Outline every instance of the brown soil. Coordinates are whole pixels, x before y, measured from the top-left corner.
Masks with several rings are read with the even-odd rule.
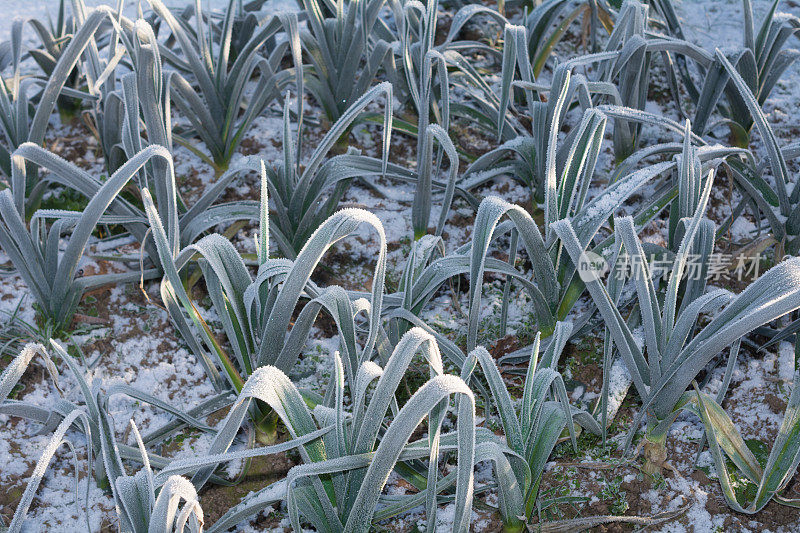
[[[209,485],[201,492],[200,497],[203,507],[206,524],[213,524],[229,509],[241,502],[243,498],[251,492],[260,490],[272,483],[284,478],[294,463],[287,458],[286,454],[279,454],[254,458],[251,462],[248,472],[238,484],[231,486]],[[277,527],[281,517],[267,516],[262,515],[250,524],[258,529],[265,530]]]

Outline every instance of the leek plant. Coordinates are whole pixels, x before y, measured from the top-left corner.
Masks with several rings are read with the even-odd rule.
[[[39,68],[45,81],[51,77],[62,54],[70,42],[78,27],[83,24],[86,18],[87,9],[83,0],[72,0],[71,5],[72,15],[67,12],[67,1],[60,0],[55,21],[48,15],[47,23],[33,17],[26,21],[34,32],[41,44],[37,47],[28,49],[27,53]],[[94,87],[93,75],[99,75],[95,68],[104,66],[98,51],[107,46],[112,55],[116,53],[114,40],[116,32],[111,21],[105,21],[99,29],[96,37],[89,46],[87,57],[91,54],[91,59],[84,64],[78,64],[69,75],[61,94],[56,103],[62,117],[69,117],[80,111],[82,101],[89,96],[84,90],[92,91]],[[18,20],[13,24],[22,26],[23,20]],[[121,6],[118,2],[116,12],[121,11]]]
[[[764,144],[766,155],[766,162],[757,162],[756,157],[752,152],[746,150],[744,161],[731,161],[731,170],[737,186],[745,197],[754,203],[757,211],[765,216],[773,237],[780,244],[780,248],[787,253],[794,254],[800,249],[800,241],[797,237],[800,232],[800,189],[790,187],[791,179],[786,162],[787,157],[795,157],[799,154],[795,145],[780,147],[773,129],[768,122],[761,108],[761,104],[749,84],[742,75],[740,71],[721,51],[716,50],[715,58],[721,69],[719,76],[733,86],[742,103],[746,108]],[[763,177],[765,169],[769,169],[773,179],[769,181]]]
[[[344,364],[337,351],[333,355],[335,372],[325,402],[311,408],[299,390],[280,369],[268,365],[258,368],[247,381],[205,455],[173,462],[155,475],[155,486],[172,476],[191,473],[194,486],[199,490],[219,463],[239,458],[256,456],[280,447],[297,447],[302,463],[291,470],[287,477],[250,494],[212,525],[209,532],[223,531],[277,501],[286,500],[293,529],[300,532],[302,523],[310,523],[319,531],[369,531],[375,523],[422,505],[426,507],[428,521],[434,523],[440,494],[455,487],[456,503],[454,531],[467,531],[473,494],[473,467],[478,461],[491,460],[499,454],[512,452],[496,442],[491,432],[475,426],[474,399],[467,385],[457,376],[444,374],[440,352],[434,337],[416,328],[407,332],[388,357],[383,367],[370,360],[362,361],[353,381],[348,380]],[[267,404],[278,413],[291,437],[287,443],[248,450],[228,451],[233,438],[247,415],[253,400]],[[423,357],[431,376],[403,406],[397,404],[395,394],[403,376],[417,356]],[[384,496],[382,489],[392,469],[420,489],[416,494],[401,496]],[[457,427],[455,432],[443,433],[442,424],[447,413],[449,396],[456,396]],[[440,455],[449,452],[456,454],[456,470],[440,478],[436,466],[440,464]],[[429,423],[429,435],[409,442],[415,429],[427,416]],[[353,402],[349,411],[344,407],[345,383]],[[419,462],[426,458],[431,466],[428,470]]]
[[[800,426],[800,392],[798,376],[795,372],[794,383],[779,431],[771,445],[770,452],[764,465],[760,464],[726,413],[716,400],[697,390],[694,397],[685,398],[686,408],[700,417],[705,427],[711,453],[723,493],[728,504],[736,512],[754,514],[760,511],[772,500],[795,508],[798,503],[797,498],[790,498],[781,494],[791,480],[800,460],[800,443],[796,437]],[[733,484],[734,471],[744,478],[745,490]]]
[[[103,21],[115,21],[116,13],[105,5],[90,11],[74,33],[67,46],[63,49],[40,94],[34,113],[30,117],[29,102],[26,89],[19,76],[19,64],[22,26],[18,24],[13,27],[11,44],[14,67],[14,74],[10,87],[3,81],[3,88],[0,92],[0,108],[2,128],[8,144],[0,150],[0,168],[9,178],[11,174],[11,153],[25,142],[31,142],[37,145],[42,145],[49,122],[59,96],[67,92],[66,84],[71,73],[85,52],[96,59],[95,34],[102,30]],[[24,205],[20,212],[25,219],[38,208],[46,187],[35,168],[31,168],[24,182],[11,182],[15,198],[24,198]],[[119,60],[119,56],[113,56],[105,68],[113,67]],[[91,83],[88,92],[93,90]]]
[[[538,78],[552,54],[555,47],[561,40],[574,21],[583,16],[588,22],[591,52],[597,52],[598,43],[598,31],[601,26],[610,34],[615,25],[608,3],[595,0],[546,0],[535,5],[523,23],[529,36],[527,40],[528,54],[531,60],[534,75]]]
[[[334,213],[342,196],[354,178],[385,175],[387,171],[393,116],[391,107],[393,91],[391,83],[385,82],[370,89],[351,105],[332,126],[308,158],[304,170],[300,171],[300,154],[303,147],[296,145],[292,137],[288,94],[284,105],[282,160],[264,168],[275,214],[270,232],[282,254],[290,259],[294,259],[318,227]],[[382,145],[382,159],[379,161],[353,151],[325,160],[327,155],[366,107],[376,102],[380,95],[384,97]],[[297,123],[298,136],[302,127]]]
[[[194,16],[197,31],[190,33],[160,0],[152,0],[150,4],[158,16],[168,27],[180,47],[182,59],[170,54],[167,58],[188,69],[194,78],[195,86],[179,72],[174,72],[170,89],[173,101],[180,112],[191,124],[191,129],[174,136],[175,140],[212,165],[218,175],[225,171],[253,120],[263,112],[293,78],[290,70],[279,71],[280,62],[290,47],[295,63],[297,89],[302,95],[302,70],[299,61],[299,41],[296,15],[291,13],[269,18],[241,49],[231,65],[230,57],[234,17],[234,0],[230,1],[216,48],[213,33],[197,1]],[[259,50],[282,30],[288,38],[271,50],[268,57],[261,57]],[[193,145],[189,139],[192,135],[199,136],[210,153],[211,159]],[[301,97],[298,103],[298,116],[302,115]]]
[[[778,240],[798,240],[793,238],[800,230],[800,191],[795,189],[789,194],[787,185],[790,181],[783,152],[779,149],[776,137],[768,123],[761,109],[761,105],[751,88],[735,67],[728,60],[718,49],[714,58],[722,64],[726,75],[735,87],[763,139],[768,157],[768,164],[772,174],[779,211],[782,216],[786,217],[785,230],[778,224],[771,224]],[[788,245],[788,249],[794,252],[800,244],[800,241]],[[760,178],[759,169],[755,169],[756,179]],[[759,195],[751,195],[756,202]],[[769,216],[772,210],[764,211]],[[774,215],[769,218],[774,221]]]
[[[589,26],[593,52],[597,45],[597,28],[601,23],[608,31],[613,26],[608,9],[600,2],[593,0],[547,0],[536,5],[519,26],[506,23],[504,28],[501,94],[498,108],[500,115],[496,122],[498,137],[504,141],[514,141],[514,136],[504,136],[505,126],[519,123],[508,117],[503,120],[498,120],[506,114],[513,97],[511,83],[517,69],[521,80],[526,84],[534,84],[541,75],[547,61],[552,55],[553,50],[576,19],[582,15],[591,19]],[[528,107],[532,118],[534,118],[533,107]],[[517,125],[516,132],[523,133],[521,127]],[[619,20],[624,21],[626,17],[621,15]],[[534,102],[529,99],[529,106]],[[558,68],[554,64],[553,71]]]
[[[158,161],[155,188],[159,193],[158,205],[166,214],[166,226],[171,242],[188,244],[213,227],[230,220],[258,218],[258,203],[235,202],[214,204],[233,180],[250,167],[237,167],[230,170],[189,209],[182,205],[178,211],[178,198],[171,154],[162,146],[153,144],[140,150],[104,182],[53,154],[27,142],[15,152],[12,159],[12,189],[0,192],[2,207],[0,214],[0,243],[34,295],[42,315],[58,329],[68,327],[83,293],[92,288],[118,282],[130,282],[140,278],[142,274],[135,272],[76,278],[80,260],[97,224],[121,224],[138,242],[147,244],[147,218],[142,208],[120,196],[119,192],[135,179],[146,164]],[[27,178],[28,169],[33,165],[50,170],[46,183],[55,183],[73,189],[89,199],[89,203],[83,213],[59,210],[38,210],[33,216],[28,231],[20,213],[24,210],[25,200],[20,193]],[[59,237],[72,227],[71,238],[63,254],[59,252]],[[148,244],[151,267],[160,268],[155,248]],[[158,272],[149,267],[143,274],[149,278]],[[54,220],[48,229],[46,220]],[[129,259],[138,261],[138,256]]]
[[[341,530],[336,524],[344,524],[343,531],[369,531],[372,518],[384,518],[425,503],[427,522],[435,523],[437,492],[446,486],[455,484],[455,509],[453,531],[465,531],[469,529],[473,492],[473,464],[480,455],[476,448],[475,408],[472,392],[459,377],[443,374],[434,339],[420,335],[416,330],[410,330],[397,346],[383,369],[363,363],[356,380],[355,393],[360,396],[370,382],[376,381],[371,397],[363,410],[358,403],[348,428],[342,427],[335,439],[328,440],[333,449],[338,443],[338,453],[332,452],[330,458],[296,467],[288,476],[290,514],[297,530],[301,513],[321,529]],[[380,426],[403,373],[415,352],[420,349],[420,340],[431,343],[432,348],[425,353],[432,375],[396,413],[378,442]],[[418,486],[424,482],[424,491],[377,509],[383,486],[400,459],[428,458],[429,464],[427,472],[414,475]],[[329,473],[341,519],[336,522],[328,510],[331,502],[320,504],[328,493],[319,490],[320,476]],[[449,396],[457,396],[457,428],[454,433],[443,435],[441,428]],[[458,458],[455,472],[440,480],[438,475],[439,453],[452,449]],[[429,435],[407,445],[414,430],[426,416],[429,422]],[[329,416],[344,420],[342,404],[338,402]]]
[[[496,197],[487,197],[479,205],[470,243],[441,258],[431,260],[427,266],[418,265],[404,273],[402,292],[387,298],[385,311],[390,312],[401,308],[418,316],[442,284],[451,278],[468,273],[470,281],[467,346],[470,351],[477,346],[484,272],[502,273],[521,285],[530,295],[539,329],[546,337],[552,333],[556,323],[566,317],[583,291],[583,284],[575,274],[574,266],[559,251],[562,244],[552,233],[543,235],[533,217],[525,210]],[[557,170],[556,129],[551,129],[546,155],[547,161],[544,219],[543,228],[551,227],[554,221],[567,217],[572,220],[585,246],[590,245],[603,225],[629,197],[643,186],[661,175],[668,175],[678,164],[673,160],[634,170],[630,167],[607,188],[588,202],[587,191],[593,174],[606,123],[605,114],[591,107],[585,113],[579,126],[563,148],[568,155],[563,168]],[[509,253],[514,256],[521,241],[532,264],[532,275],[524,274],[509,264],[489,257],[489,246],[511,233]],[[666,206],[675,194],[668,190],[638,215],[647,220]],[[712,159],[728,152],[710,149],[701,152],[704,158]],[[557,117],[568,91],[564,88],[552,116]],[[598,253],[611,244],[607,240],[597,244]],[[567,71],[565,88],[570,85]],[[510,221],[500,223],[506,216]],[[503,299],[507,306],[508,295]]]
[[[563,379],[556,369],[560,353],[567,341],[571,328],[568,324],[560,323],[557,334],[539,359],[540,333],[535,338],[528,368],[525,376],[521,407],[517,409],[514,404],[495,362],[485,348],[479,346],[469,354],[464,363],[462,378],[467,382],[478,364],[485,375],[503,430],[506,444],[515,455],[499,455],[495,465],[500,495],[500,511],[504,524],[504,531],[524,531],[536,512],[541,478],[549,457],[566,428],[574,450],[577,445],[573,416],[577,415],[580,421],[593,431],[599,432],[599,428],[590,415],[581,412],[575,413],[569,403]],[[551,395],[558,399],[550,400]]]
[[[609,75],[613,75],[614,71],[618,72],[617,76],[618,102],[629,108],[643,110],[647,102],[647,93],[649,85],[649,75],[652,52],[648,50],[647,42],[644,37],[648,18],[648,6],[636,0],[626,0],[621,8],[605,50],[610,51],[619,49],[619,56],[613,67],[608,64]],[[617,161],[622,161],[636,150],[641,134],[641,123],[628,124],[622,121],[616,121],[613,133],[614,150]]]
[[[438,125],[432,124],[426,127],[418,145],[418,164],[415,178],[416,187],[412,211],[412,224],[415,240],[420,238],[428,232],[433,193],[432,175],[438,166],[434,162],[433,149],[434,141],[438,141],[441,147],[447,155],[449,162],[448,178],[446,182],[439,219],[434,230],[434,235],[441,236],[446,222],[455,191],[458,168],[458,157],[456,150],[445,129]]]
[[[33,17],[28,21],[41,43],[40,47],[30,49],[28,53],[47,77],[51,74],[64,48],[68,43],[75,30],[75,18],[69,15],[66,8],[67,4],[66,0],[59,0],[55,22],[48,12],[47,23]],[[74,88],[78,77],[78,72],[74,71],[66,85]]]
[[[412,224],[415,240],[427,233],[431,207],[433,163],[433,142],[435,138],[447,152],[450,164],[450,182],[454,183],[458,170],[458,159],[455,148],[447,134],[450,122],[449,78],[445,60],[441,53],[434,51],[426,51],[422,65],[419,86],[413,86],[418,110],[417,137],[417,176],[412,215]],[[434,65],[436,66],[440,88],[440,106],[433,94],[434,87],[433,78]],[[406,43],[406,65],[407,75],[411,76],[413,65],[410,59],[410,52]],[[432,22],[428,20],[425,33],[425,44],[432,44],[432,31],[427,27]],[[425,14],[432,13],[434,28],[437,4],[433,3]],[[445,220],[450,203],[446,198],[446,204],[442,210],[442,216]],[[430,124],[431,112],[435,116],[438,124]],[[437,230],[437,235],[441,234],[441,223]],[[420,46],[421,53],[427,47]],[[449,198],[452,199],[452,189]]]
[[[51,341],[52,352],[69,368],[81,391],[84,403],[79,405],[62,398],[51,411],[32,402],[11,400],[7,397],[37,355],[47,370],[59,394],[64,394],[59,387],[59,373],[49,351],[42,345],[28,344],[0,375],[0,413],[41,423],[38,434],[53,433],[39,460],[9,526],[9,531],[16,533],[20,531],[35,494],[58,447],[65,442],[65,435],[71,427],[83,433],[87,443],[87,472],[91,475],[93,467],[96,482],[110,489],[115,501],[120,530],[127,533],[184,531],[184,524],[192,531],[201,531],[203,523],[203,514],[195,486],[180,474],[191,473],[227,461],[280,453],[306,445],[333,430],[332,426],[276,445],[249,449],[221,455],[213,452],[223,440],[229,445],[240,427],[230,423],[249,397],[243,395],[235,401],[226,394],[211,397],[200,405],[185,413],[145,392],[126,385],[117,385],[106,393],[91,390],[84,378],[85,370],[55,341]],[[131,447],[118,441],[107,408],[108,398],[115,394],[125,394],[138,401],[147,403],[173,414],[176,418],[142,436],[132,419],[130,424],[136,445]],[[215,433],[211,451],[188,459],[170,460],[149,451],[148,447],[162,442],[185,426]],[[223,531],[282,498],[282,494],[276,499],[245,500],[237,512],[225,514],[210,530]],[[235,407],[226,420],[223,430],[215,431],[195,417],[204,417],[233,403]],[[137,461],[143,466],[135,475],[128,475],[122,461]],[[255,378],[242,394],[254,394],[267,388]],[[218,483],[226,481],[208,471],[203,479]],[[79,464],[76,457],[75,464],[76,482]],[[88,510],[88,501],[84,500],[84,510]],[[76,505],[80,495],[76,491]]]
[[[330,407],[317,406],[314,411],[315,418],[324,424],[335,424],[336,430],[328,434],[319,449],[303,455],[303,464],[292,469],[287,476],[287,501],[293,526],[298,531],[302,517],[320,531],[369,531],[373,522],[384,519],[424,504],[429,525],[435,523],[439,492],[455,485],[453,531],[468,531],[473,495],[473,466],[485,453],[481,446],[476,446],[476,434],[488,437],[484,432],[476,432],[474,395],[460,378],[443,373],[442,360],[435,339],[420,329],[411,329],[399,342],[383,367],[371,361],[362,361],[354,380],[347,383],[354,405],[348,414],[344,409],[344,368],[336,356],[335,398]],[[416,354],[422,354],[431,376],[402,407],[397,406],[394,399],[398,385]],[[421,490],[415,494],[402,497],[386,498],[382,496],[382,489],[393,469]],[[282,414],[284,423],[293,433],[304,427],[314,428],[313,418],[303,403],[295,403],[298,409]],[[456,432],[443,433],[442,426],[451,395],[456,397]],[[451,451],[458,457],[455,470],[441,479],[439,474],[440,454]],[[424,418],[428,418],[428,435],[409,443],[413,433]],[[429,463],[426,470],[418,471],[401,463],[425,458]],[[391,409],[392,421],[383,422]]]
[[[347,2],[340,0],[331,7],[336,10],[328,17],[328,4],[315,0],[303,0],[302,5],[308,18],[307,30],[299,32],[303,50],[310,63],[304,67],[305,84],[310,93],[321,107],[328,122],[335,123],[367,91],[382,66],[390,76],[394,76],[394,58],[388,42],[377,35],[379,13],[386,0],[354,0]]]
[[[252,278],[243,259],[228,240],[217,234],[212,234],[182,249],[167,234],[148,191],[143,192],[146,210],[165,275],[161,285],[161,296],[178,330],[200,360],[217,391],[240,392],[247,378],[261,365],[273,365],[286,372],[291,370],[300,354],[316,317],[323,309],[333,317],[341,334],[342,349],[350,376],[356,371],[359,361],[370,359],[377,338],[386,264],[385,235],[381,224],[373,214],[357,209],[345,209],[334,214],[317,229],[294,261],[269,258],[269,231],[267,197],[267,174],[262,164],[262,191],[258,243],[258,275]],[[335,243],[353,232],[361,224],[371,227],[379,237],[380,251],[375,268],[370,301],[351,301],[344,290],[336,286],[321,289],[309,279],[325,252]],[[211,300],[219,315],[233,352],[233,358],[224,350],[186,292],[180,274],[196,253],[203,257],[200,264]],[[265,406],[255,403],[252,414],[261,442],[274,439],[276,418],[264,410]],[[355,320],[365,304],[369,310],[369,330],[363,348],[357,345]],[[293,310],[302,297],[305,302],[288,335]]]
[[[544,214],[545,236],[539,229],[532,216],[522,208],[494,196],[483,200],[476,216],[470,255],[470,301],[468,335],[468,350],[476,347],[484,266],[490,244],[500,236],[513,230],[519,237],[512,239],[512,253],[516,253],[517,244],[521,239],[533,267],[533,278],[527,288],[531,295],[539,328],[546,336],[552,332],[556,322],[564,319],[584,289],[582,283],[575,276],[575,268],[558,253],[561,244],[552,234],[553,222],[566,217],[571,219],[584,246],[591,244],[600,229],[625,200],[639,188],[674,166],[675,162],[662,162],[633,172],[619,179],[590,201],[586,202],[586,193],[595,165],[606,122],[604,114],[596,109],[588,109],[585,114],[571,146],[569,156],[562,171],[556,172],[555,129],[551,130],[551,138],[547,154],[547,167]],[[506,215],[512,224],[498,224]]]
[[[732,77],[739,76],[761,108],[782,76],[800,57],[800,51],[785,47],[788,40],[800,30],[800,18],[790,14],[775,14],[781,0],[774,0],[757,29],[755,23],[751,0],[743,0],[744,20],[743,47],[716,54],[711,65],[708,66],[699,93],[697,89],[689,94],[696,93],[697,115],[694,120],[694,131],[702,135],[721,123],[707,124],[713,109],[718,109],[722,116],[722,124],[729,126],[732,144],[743,147],[748,146],[752,127],[758,120],[747,95],[742,94],[741,83],[730,81]],[[731,65],[735,67],[736,75],[731,74]],[[724,92],[726,102],[719,101]]]
[[[30,124],[32,117],[32,110],[27,93],[29,83],[22,79],[20,72],[20,62],[22,58],[22,24],[18,21],[12,26],[11,37],[9,44],[11,56],[11,65],[13,72],[10,80],[0,79],[0,127],[2,127],[3,141],[0,145],[0,170],[6,178],[11,177],[11,154],[16,148],[27,140],[30,130]]]
[[[645,331],[646,358],[603,283],[597,279],[586,280],[586,286],[631,374],[642,403],[626,440],[626,450],[646,416],[647,426],[645,450],[647,470],[658,473],[665,457],[665,441],[669,428],[679,412],[679,400],[700,371],[722,350],[756,329],[800,307],[800,286],[796,283],[800,272],[800,261],[792,259],[779,263],[735,297],[723,288],[704,292],[705,275],[700,278],[701,287],[679,302],[679,290],[690,252],[702,250],[700,258],[707,258],[713,245],[714,235],[713,223],[702,220],[713,181],[712,171],[703,184],[702,194],[692,219],[683,221],[684,234],[679,251],[675,257],[662,304],[656,290],[647,261],[631,217],[615,219],[615,238],[625,249],[635,267],[633,273],[641,318]],[[555,222],[554,228],[574,264],[580,265],[587,260],[584,254],[585,248],[579,240],[570,220]],[[717,310],[710,323],[701,328],[698,323],[701,313]]]
[[[504,115],[512,102],[512,94],[515,87],[524,89],[527,96],[527,112],[530,119],[530,133],[519,135],[481,156],[468,167],[459,183],[462,188],[470,190],[487,182],[499,175],[509,174],[527,185],[536,201],[542,203],[545,199],[546,182],[551,162],[560,167],[567,159],[567,150],[574,149],[572,145],[578,130],[574,128],[560,148],[556,146],[559,131],[563,128],[566,113],[575,102],[584,110],[584,120],[594,106],[591,97],[592,91],[616,91],[606,83],[589,83],[584,75],[573,75],[572,70],[583,64],[606,62],[617,57],[619,52],[604,53],[578,58],[562,63],[555,70],[549,87],[535,84],[524,45],[526,36],[524,28],[510,25],[505,28],[506,42],[504,52],[499,113]],[[498,120],[497,136],[502,139],[504,134],[503,124]],[[520,80],[514,80],[518,69]],[[539,100],[546,96],[546,101]]]
[[[454,195],[459,163],[458,153],[448,134],[450,119],[450,102],[447,69],[445,59],[440,53],[433,51],[426,54],[424,63],[420,99],[420,112],[417,127],[417,165],[415,175],[416,184],[412,209],[412,225],[415,241],[428,232],[433,193],[433,175],[440,167],[442,151],[447,155],[449,163],[448,177],[444,193],[440,215],[434,235],[441,236]],[[433,74],[434,62],[436,63],[441,89],[441,106],[437,106],[433,97]],[[431,125],[428,109],[440,116],[441,123]],[[440,147],[434,164],[434,141],[438,141]]]
[[[141,275],[137,272],[81,277],[76,276],[85,249],[93,232],[119,193],[145,163],[154,158],[160,158],[169,162],[171,170],[171,158],[164,148],[152,147],[143,150],[124,165],[103,184],[94,178],[63,160],[28,143],[19,148],[12,158],[13,174],[12,183],[25,183],[26,159],[55,171],[54,179],[63,179],[91,198],[83,213],[42,210],[35,212],[28,229],[20,213],[24,210],[24,198],[15,198],[10,189],[0,191],[0,245],[9,257],[36,300],[40,314],[57,329],[68,328],[74,313],[85,291],[108,284],[136,280]],[[72,229],[69,241],[63,253],[60,249],[60,239],[67,229]],[[115,210],[125,219],[126,205]],[[47,222],[49,218],[55,220],[48,229]],[[23,187],[14,187],[16,193]]]
[[[443,151],[447,155],[449,163],[448,179],[445,188],[440,217],[435,229],[435,235],[441,235],[453,197],[458,171],[458,157],[455,146],[449,136],[451,117],[450,76],[447,65],[455,65],[468,81],[480,80],[475,72],[464,68],[459,51],[482,48],[481,44],[452,40],[462,26],[468,22],[473,16],[486,13],[498,17],[492,10],[476,6],[465,7],[457,13],[444,44],[434,47],[433,40],[438,12],[438,2],[434,2],[426,7],[418,2],[412,2],[404,7],[402,14],[395,13],[402,22],[400,30],[404,72],[411,99],[417,110],[418,117],[416,130],[417,152],[414,199],[412,209],[412,226],[415,241],[428,232],[432,203],[434,174],[440,169]],[[438,141],[440,147],[434,164],[434,141]],[[438,81],[438,94],[434,82],[434,72]],[[478,88],[489,88],[484,84],[477,83]],[[493,96],[490,90],[483,92]]]
[[[43,434],[56,430],[70,415],[79,413],[86,425],[76,428],[83,433],[88,445],[88,461],[95,459],[94,476],[99,486],[115,486],[117,477],[125,471],[118,468],[107,469],[121,463],[122,459],[129,460],[148,461],[162,469],[170,461],[151,452],[142,458],[137,448],[114,442],[106,406],[108,397],[121,393],[137,401],[148,404],[174,415],[175,419],[149,432],[143,439],[144,444],[155,446],[165,441],[177,431],[188,426],[206,432],[213,432],[211,428],[199,419],[230,404],[232,400],[227,394],[212,397],[202,405],[184,412],[144,391],[125,385],[114,386],[105,394],[91,390],[85,379],[86,367],[75,361],[57,341],[50,340],[51,352],[68,368],[82,398],[82,402],[76,403],[67,399],[66,394],[59,386],[59,373],[50,353],[43,345],[31,343],[25,346],[4,370],[0,378],[0,414],[24,418],[40,425],[36,432]],[[45,408],[35,402],[8,399],[9,394],[37,355],[41,359],[60,397],[51,408]],[[110,462],[106,456],[110,453],[115,454]],[[40,480],[34,480],[31,485],[38,484]],[[45,464],[50,458],[41,459]],[[17,512],[26,513],[27,508]]]
[[[422,242],[409,259],[398,294],[387,296],[385,312],[396,315],[402,309],[417,317],[445,281],[468,273],[470,281],[467,338],[468,351],[478,346],[484,272],[501,273],[520,285],[529,294],[538,326],[543,335],[548,336],[554,331],[557,322],[565,318],[583,291],[583,284],[575,274],[574,266],[557,252],[562,244],[553,236],[544,236],[531,215],[521,207],[492,196],[482,199],[477,211],[471,242],[442,257],[433,258],[433,241]],[[595,198],[587,202],[585,193],[594,165],[605,122],[601,112],[591,109],[586,114],[572,147],[574,155],[558,179],[554,168],[549,174],[548,199],[544,227],[565,216],[571,217],[579,232],[581,241],[589,245],[609,218],[630,195],[657,176],[671,172],[676,162],[664,162],[634,171],[618,180]],[[532,274],[523,273],[508,263],[489,257],[489,247],[510,232],[510,254],[515,254],[521,242],[532,264]],[[610,244],[605,242],[598,245],[598,252]]]
[[[499,59],[496,48],[481,41],[458,39],[460,33],[467,24],[487,19],[502,26],[508,22],[504,16],[493,9],[477,4],[465,5],[454,14],[448,33],[439,45],[434,42],[438,21],[439,1],[435,0],[424,5],[415,0],[404,4],[391,3],[395,21],[397,25],[397,35],[392,39],[399,41],[403,86],[398,82],[417,114],[419,123],[415,131],[411,125],[406,125],[407,133],[422,135],[431,115],[436,122],[447,130],[451,115],[470,121],[481,129],[490,129],[496,127],[496,120],[502,119],[507,125],[507,132],[520,131],[522,127],[510,113],[498,117],[499,99],[482,73],[468,57],[478,54]],[[466,101],[450,101],[451,83],[467,96]],[[433,84],[431,65],[437,66],[438,88]],[[448,75],[448,68],[454,72]]]

